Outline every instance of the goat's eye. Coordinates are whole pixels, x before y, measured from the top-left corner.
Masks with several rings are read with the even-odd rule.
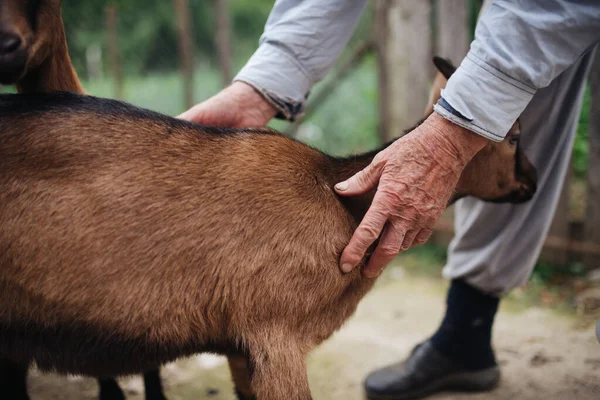
[[[517,145],[520,139],[520,135],[511,135],[509,138],[509,144],[513,145]]]

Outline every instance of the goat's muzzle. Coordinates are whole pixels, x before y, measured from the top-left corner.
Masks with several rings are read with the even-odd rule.
[[[0,83],[5,84],[15,84],[24,74],[26,69],[28,57],[28,52],[27,47],[20,36],[12,32],[0,31]]]
[[[493,200],[490,202],[499,203],[507,203],[518,204],[526,202],[532,199],[537,190],[537,171],[535,167],[528,159],[521,149],[517,147],[515,169],[515,179],[518,185],[517,188],[505,196]]]
[[[517,181],[521,184],[518,190],[518,197],[521,201],[515,201],[519,203],[530,200],[535,194],[537,190],[537,171],[535,167],[526,156],[519,147],[517,151],[517,163],[515,172]]]

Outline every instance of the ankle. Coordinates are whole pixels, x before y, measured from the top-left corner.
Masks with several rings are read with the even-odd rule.
[[[496,361],[491,344],[491,335],[493,322],[499,303],[499,299],[484,293],[463,281],[455,280],[451,284],[448,294],[447,303],[447,310],[441,325],[431,338],[432,346],[444,356],[460,364],[465,368],[471,370],[484,369],[496,365]]]

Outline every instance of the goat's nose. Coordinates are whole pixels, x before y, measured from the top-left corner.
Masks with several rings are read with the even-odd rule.
[[[0,56],[7,55],[13,53],[20,48],[22,41],[20,37],[12,33],[0,33]]]

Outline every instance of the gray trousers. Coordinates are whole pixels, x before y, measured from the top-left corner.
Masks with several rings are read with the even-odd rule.
[[[568,167],[580,112],[585,85],[594,55],[592,50],[555,79],[549,86],[538,91],[521,117],[521,144],[526,155],[536,167],[538,172],[538,190],[532,201],[519,205],[486,203],[473,198],[466,198],[457,202],[455,210],[455,236],[450,245],[448,260],[443,272],[444,276],[450,279],[461,279],[487,293],[500,296],[527,282],[542,248],[545,237],[550,227],[558,202]]]

